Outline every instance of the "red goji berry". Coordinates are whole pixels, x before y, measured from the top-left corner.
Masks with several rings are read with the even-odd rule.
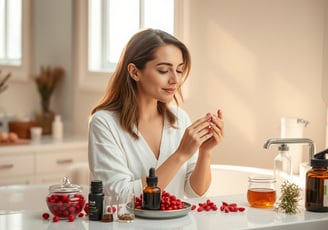
[[[58,216],[54,216],[52,220],[54,222],[58,222],[59,221],[59,217]]]
[[[42,218],[46,220],[49,219],[49,215],[50,217],[49,213],[43,213],[42,216]]]
[[[73,222],[75,220],[75,216],[73,215],[69,215],[68,217],[68,221],[71,222]]]
[[[197,211],[200,212],[201,212],[205,209],[201,206],[199,207],[198,207]]]
[[[238,211],[242,212],[245,211],[245,208],[243,207],[240,207],[239,206]]]

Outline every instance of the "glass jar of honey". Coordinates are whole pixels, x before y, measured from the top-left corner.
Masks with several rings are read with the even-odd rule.
[[[256,208],[271,208],[274,206],[276,199],[276,190],[275,186],[276,180],[274,176],[251,176],[248,181],[249,183],[247,194],[247,199],[249,203],[250,206]]]

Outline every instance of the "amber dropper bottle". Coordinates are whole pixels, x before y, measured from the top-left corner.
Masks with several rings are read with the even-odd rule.
[[[154,168],[150,168],[149,171],[149,175],[146,179],[147,185],[143,190],[143,194],[142,207],[143,209],[156,210],[160,209],[161,195],[161,190],[158,186],[157,188],[158,178],[155,174],[155,170]]]
[[[311,159],[311,164],[312,168],[306,174],[306,196],[305,207],[307,211],[320,212],[328,212],[328,161],[325,156],[328,155],[328,149],[325,150],[314,155],[314,158]]]

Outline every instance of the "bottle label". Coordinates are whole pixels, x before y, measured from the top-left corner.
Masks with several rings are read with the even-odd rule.
[[[89,220],[101,220],[103,212],[103,194],[97,195],[99,194],[89,194]]]
[[[324,180],[323,193],[323,205],[324,207],[328,207],[328,179],[326,179]]]
[[[161,193],[145,193],[144,191],[143,196],[143,205],[142,203],[143,209],[158,210],[160,209],[161,197]]]

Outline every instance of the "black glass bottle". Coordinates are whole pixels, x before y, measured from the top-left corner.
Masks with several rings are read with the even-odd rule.
[[[103,191],[103,185],[101,180],[92,180],[91,183],[90,192],[88,197],[89,201],[89,220],[100,220],[102,219],[103,207],[104,194]]]

